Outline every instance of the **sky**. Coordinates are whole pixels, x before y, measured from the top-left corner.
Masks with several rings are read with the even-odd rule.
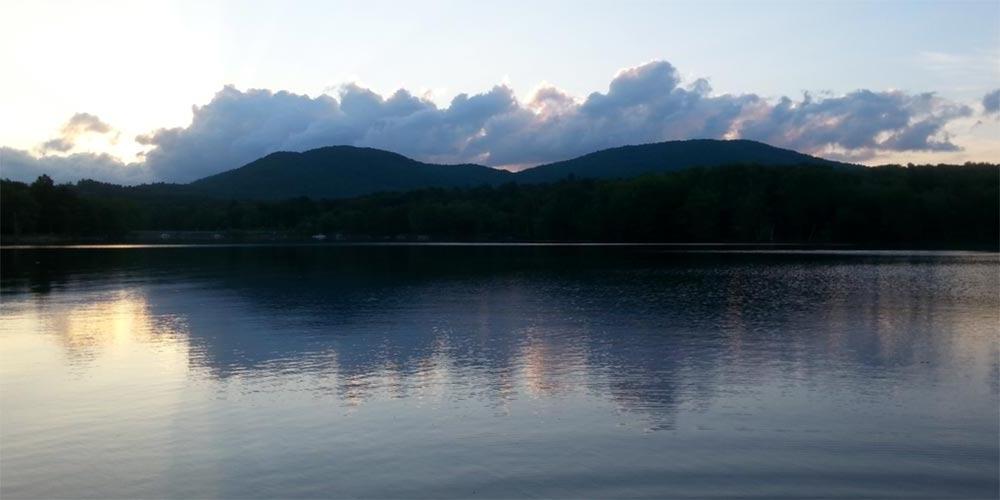
[[[515,170],[620,145],[690,138],[748,138],[835,159],[862,163],[1000,161],[1000,1],[617,2],[467,2],[198,1],[194,2],[1,0],[0,13],[0,177],[30,180],[43,172],[64,183],[86,178],[130,184],[155,181],[185,182],[240,166],[270,152],[344,144],[384,148],[422,160],[448,163],[473,162]]]

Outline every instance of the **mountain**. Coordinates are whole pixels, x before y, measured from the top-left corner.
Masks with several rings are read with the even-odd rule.
[[[620,147],[600,151],[569,160],[539,166],[514,173],[475,164],[445,165],[420,162],[395,153],[376,149],[347,146],[330,146],[300,153],[286,152],[273,153],[239,168],[201,179],[186,186],[182,191],[219,198],[242,199],[281,199],[302,196],[314,198],[346,198],[384,191],[402,191],[433,187],[464,187],[501,184],[506,182],[535,183],[553,182],[572,176],[578,178],[626,178],[654,172],[668,172],[696,166],[711,167],[732,164],[756,164],[778,166],[811,165],[848,166],[843,164],[748,140],[686,140]]]
[[[449,165],[423,163],[398,154],[376,149],[347,146],[330,146],[299,153],[281,152],[271,154],[238,168],[195,181],[189,185],[193,190],[215,197],[239,199],[279,199],[303,196],[314,198],[344,198],[384,191],[401,191],[432,187],[464,187],[500,183],[513,180],[511,172],[473,164]]]
[[[697,166],[709,167],[732,164],[756,164],[774,166],[817,165],[842,166],[848,165],[749,140],[720,140],[698,139],[619,147],[599,151],[572,159],[539,166],[519,172],[516,181],[530,183],[557,181],[572,176],[579,178],[627,178],[649,173],[674,171]]]

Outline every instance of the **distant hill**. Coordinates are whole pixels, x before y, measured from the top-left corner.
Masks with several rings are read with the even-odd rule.
[[[512,180],[512,173],[479,165],[441,165],[420,162],[395,153],[376,149],[347,146],[330,146],[300,153],[280,152],[271,154],[238,168],[195,181],[189,185],[194,190],[211,196],[238,199],[280,199],[303,196],[313,198],[344,198],[384,191],[402,191],[432,187],[466,187],[485,184],[495,184]]]
[[[607,149],[572,159],[539,166],[517,173],[517,181],[534,183],[556,181],[571,176],[578,178],[627,178],[655,172],[669,172],[697,166],[710,167],[733,164],[755,164],[773,166],[818,165],[844,166],[848,165],[749,140],[721,140],[700,139],[696,140],[672,141]]]
[[[81,191],[91,196],[108,196],[164,200],[199,197],[245,200],[277,200],[303,196],[315,199],[349,198],[380,192],[400,192],[432,187],[453,188],[510,183],[534,184],[558,181],[569,177],[601,179],[628,178],[650,173],[669,172],[697,166],[711,167],[740,164],[753,164],[771,166],[822,165],[845,167],[851,166],[748,140],[686,140],[620,147],[600,151],[569,160],[539,166],[516,173],[475,164],[445,165],[420,162],[395,153],[377,149],[348,146],[331,146],[298,153],[282,152],[273,153],[241,167],[185,184],[153,184],[130,187],[123,187],[88,181],[80,182]]]

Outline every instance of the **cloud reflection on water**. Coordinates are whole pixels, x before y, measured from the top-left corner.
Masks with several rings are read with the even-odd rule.
[[[993,276],[918,258],[867,260],[807,257],[781,260],[759,256],[749,264],[715,256],[610,255],[601,253],[477,250],[443,259],[418,249],[261,249],[224,249],[193,259],[158,249],[143,255],[79,255],[65,271],[57,264],[40,277],[31,263],[7,279],[6,321],[27,321],[60,341],[72,362],[79,365],[121,345],[140,343],[184,353],[190,376],[245,380],[257,390],[283,391],[298,383],[355,406],[375,397],[409,398],[440,394],[502,408],[510,398],[554,398],[579,391],[614,401],[623,411],[640,412],[667,429],[678,406],[702,407],[722,390],[780,382],[811,383],[842,378],[891,384],[899,377],[912,377],[914,365],[924,365],[917,376],[939,377],[937,367],[970,362],[992,368],[982,325],[996,317],[996,298],[987,294]],[[40,317],[28,313],[33,304],[60,311]],[[21,287],[38,291],[31,299],[8,294]],[[995,264],[995,256],[984,256],[975,264],[989,271]],[[81,287],[87,291],[66,297],[52,290]]]

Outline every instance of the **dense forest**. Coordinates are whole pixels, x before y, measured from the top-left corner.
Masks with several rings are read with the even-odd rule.
[[[318,233],[350,239],[416,238],[436,240],[492,241],[713,242],[848,243],[870,245],[923,245],[996,248],[1000,239],[1000,164],[969,164],[958,166],[887,166],[863,169],[844,169],[826,166],[777,167],[736,165],[727,167],[697,168],[620,180],[568,180],[547,184],[509,184],[468,188],[440,188],[384,193],[337,200],[288,199],[281,201],[246,201],[213,199],[149,186],[137,190],[85,180],[73,185],[55,185],[46,175],[30,184],[3,180],[0,195],[0,230],[8,242],[12,236],[46,234],[85,239],[127,240],[131,231],[215,231],[229,238],[250,230],[268,230],[306,237]]]

